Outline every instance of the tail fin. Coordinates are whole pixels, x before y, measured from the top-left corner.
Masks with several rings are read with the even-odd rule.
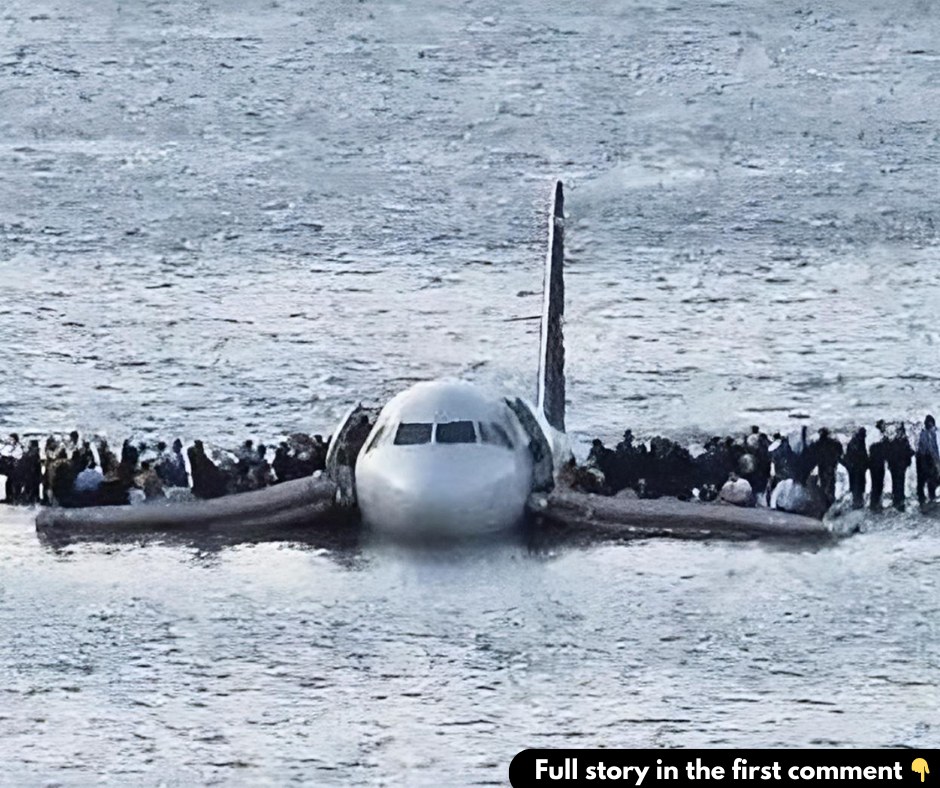
[[[562,181],[557,181],[554,188],[549,224],[549,249],[547,254],[543,293],[544,301],[541,323],[541,339],[537,404],[549,424],[560,432],[565,432],[565,351],[562,325],[564,314],[564,198]]]

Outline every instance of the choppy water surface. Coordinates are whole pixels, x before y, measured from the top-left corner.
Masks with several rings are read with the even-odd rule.
[[[525,746],[924,746],[940,745],[938,720],[940,530],[913,520],[817,552],[739,545],[655,541],[536,556],[513,544],[429,555],[371,545],[339,554],[276,544],[209,550],[191,546],[77,545],[59,551],[39,547],[25,515],[5,519],[0,545],[0,694],[0,782],[86,784],[105,777],[116,784],[189,784],[217,780],[233,784],[281,784],[294,779],[314,784],[386,783],[406,785],[505,783],[509,759]]]
[[[663,432],[674,436],[793,424],[792,413],[837,427],[937,409],[938,210],[940,18],[930,3],[834,3],[818,14],[795,2],[367,2],[312,5],[301,0],[155,3],[12,0],[0,6],[0,369],[0,429],[155,433],[227,442],[299,429],[325,431],[352,400],[385,395],[411,379],[453,373],[532,388],[538,324],[524,318],[538,313],[548,185],[559,175],[569,184],[569,424],[578,436]],[[58,552],[37,544],[27,514],[0,513],[0,782],[117,782],[391,782],[399,784],[501,782],[511,754],[527,745],[937,745],[937,528],[906,520],[815,554],[753,546],[647,543],[534,557],[515,545],[448,557],[398,553],[367,544],[351,554],[278,544],[207,551],[193,546],[79,546]]]
[[[616,434],[627,422],[643,432],[738,428],[755,419],[780,428],[795,411],[837,425],[935,406],[938,223],[940,18],[930,3],[839,3],[822,15],[794,3],[541,2],[448,4],[433,0],[323,4],[301,2],[87,3],[7,1],[0,11],[0,259],[4,284],[0,363],[6,371],[0,418],[19,427],[148,430],[212,438],[313,428],[328,430],[347,402],[396,389],[408,378],[464,373],[532,387],[538,324],[506,319],[538,314],[548,186],[559,175],[570,185],[569,338],[571,425],[580,434]]]

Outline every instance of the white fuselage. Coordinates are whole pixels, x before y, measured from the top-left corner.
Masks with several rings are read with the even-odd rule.
[[[418,537],[460,536],[495,532],[516,526],[522,519],[532,486],[533,462],[527,436],[505,401],[474,385],[459,381],[434,381],[417,384],[391,400],[382,411],[356,461],[356,495],[364,522],[372,529],[397,536]]]

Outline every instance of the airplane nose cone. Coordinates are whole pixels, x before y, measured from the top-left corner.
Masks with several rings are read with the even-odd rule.
[[[357,483],[360,505],[365,521],[375,530],[401,536],[460,536],[499,531],[516,525],[522,518],[528,493],[528,480],[523,478],[509,453],[475,459],[462,456],[457,458],[433,457],[411,458],[362,474]]]

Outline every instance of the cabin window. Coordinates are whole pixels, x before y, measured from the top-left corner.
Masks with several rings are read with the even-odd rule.
[[[501,446],[510,449],[514,448],[512,441],[504,428],[499,424],[492,422],[480,422],[479,427],[482,441],[487,444]]]
[[[435,436],[436,442],[440,444],[471,444],[477,442],[475,429],[473,421],[452,421],[452,422],[437,423]]]
[[[426,444],[431,442],[432,429],[433,425],[430,423],[408,423],[404,422],[399,425],[395,435],[394,445],[411,445]]]

